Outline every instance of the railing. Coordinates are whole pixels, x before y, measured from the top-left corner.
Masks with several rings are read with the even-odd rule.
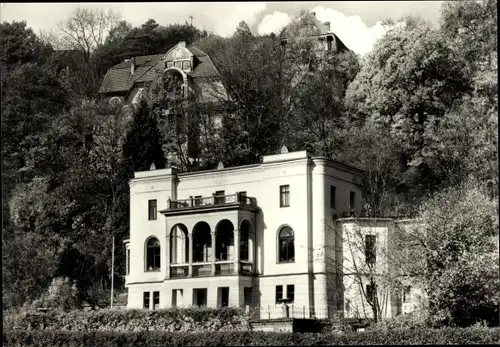
[[[251,262],[244,261],[240,261],[240,274],[242,275],[251,276],[253,273],[253,267]]]
[[[188,276],[188,265],[186,264],[171,264],[170,277],[173,278],[183,278]]]
[[[236,193],[229,195],[216,195],[214,194],[210,197],[194,197],[186,199],[172,200],[169,199],[167,202],[167,209],[178,209],[198,207],[220,205],[237,204],[251,206],[256,206],[256,202],[255,198],[248,197],[240,193]]]
[[[299,305],[289,304],[285,305],[279,304],[277,305],[271,305],[260,307],[258,306],[250,308],[252,318],[257,320],[276,319],[296,318],[297,319],[336,319],[342,316],[343,312],[338,310],[334,307],[328,306],[315,307],[306,305]]]
[[[193,263],[193,277],[205,277],[212,276],[211,265],[210,263]]]
[[[227,262],[216,262],[215,267],[216,265],[216,275],[224,276],[225,275],[233,275],[234,273],[234,262],[229,261]]]
[[[215,261],[215,276],[220,276],[235,275],[235,261]],[[212,266],[210,262],[196,262],[192,264],[192,277],[207,277],[212,276]],[[170,264],[170,278],[184,278],[189,276],[189,264]],[[240,269],[240,275],[249,276],[253,275],[253,263],[246,261],[241,261],[239,265]]]

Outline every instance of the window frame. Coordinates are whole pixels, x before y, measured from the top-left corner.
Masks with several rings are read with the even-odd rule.
[[[373,283],[369,283],[371,284],[366,284],[365,291],[366,289],[366,298],[367,302],[371,304],[374,302],[375,296],[375,289],[376,285]]]
[[[286,185],[280,185],[279,190],[280,208],[289,207],[290,207],[290,185],[288,184]]]
[[[335,209],[336,209],[336,186],[332,185],[330,187],[330,208]]]
[[[153,304],[152,309],[154,310],[159,309],[160,303],[160,291],[153,291],[153,297],[152,295],[153,300]],[[156,304],[156,300],[157,298],[157,302]]]
[[[356,192],[352,191],[350,191],[350,205],[349,203],[350,210],[352,213],[355,209],[356,199]]]
[[[372,265],[372,266],[376,264],[376,252],[377,236],[375,235],[374,235],[369,234],[365,235],[365,263],[368,265]]]
[[[283,290],[283,285],[276,285],[275,290],[275,303],[278,304],[282,302],[284,293]],[[279,293],[280,295],[282,297],[279,297]]]
[[[126,275],[129,275],[130,273],[130,249],[128,246],[126,249]]]
[[[146,240],[145,247],[145,259],[145,272],[157,272],[161,271],[161,244],[158,238],[154,237],[150,237]],[[153,250],[152,259],[152,266],[150,271],[149,267],[150,256],[149,250],[154,248],[158,252],[154,251]],[[154,241],[155,239],[158,244],[157,247],[153,245],[150,246],[150,242]],[[157,262],[158,263],[156,268],[155,266]]]
[[[286,287],[286,298],[290,300],[289,303],[294,303],[295,291],[294,284],[288,284]],[[292,294],[292,296],[290,296],[290,291]]]
[[[408,303],[410,302],[411,294],[411,286],[408,285],[403,288],[402,303]]]
[[[157,203],[157,199],[149,199],[148,202],[148,221],[157,220],[157,214],[158,208]]]
[[[277,263],[285,264],[290,263],[295,263],[295,233],[293,229],[288,225],[283,225],[278,229],[277,238]],[[282,232],[288,229],[292,232],[292,236],[281,236]],[[286,251],[286,256],[284,259],[282,256],[282,249]],[[287,243],[282,246],[284,240]],[[292,252],[289,252],[291,248]],[[281,260],[286,259],[287,260]]]
[[[192,205],[197,206],[202,206],[202,204],[203,196],[201,195],[196,195],[198,196],[194,196],[194,204]]]
[[[220,205],[225,204],[226,199],[225,198],[225,190],[218,190],[220,191],[216,191],[214,195],[215,195],[215,203],[216,205]]]
[[[151,295],[149,291],[145,292],[143,292],[143,309],[151,310]]]

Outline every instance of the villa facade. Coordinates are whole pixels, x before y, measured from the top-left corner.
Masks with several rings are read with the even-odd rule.
[[[179,172],[174,168],[136,172],[130,183],[130,239],[126,240],[127,256],[127,268],[128,308],[151,309],[193,305],[215,307],[231,306],[244,307],[260,307],[262,319],[283,317],[283,302],[288,305],[286,316],[326,318],[345,311],[352,312],[357,299],[347,297],[344,293],[351,295],[349,277],[344,268],[334,265],[336,258],[341,265],[349,249],[343,246],[343,234],[355,222],[362,209],[360,180],[363,172],[357,168],[303,151],[264,156],[260,164],[196,172]],[[391,297],[387,302],[387,315],[398,314],[397,300]],[[387,233],[390,228],[385,224],[375,231],[376,235]]]

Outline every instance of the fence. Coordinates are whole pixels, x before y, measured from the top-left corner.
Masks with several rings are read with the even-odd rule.
[[[315,306],[286,304],[284,305],[271,305],[259,307],[249,307],[248,310],[254,320],[277,319],[295,318],[300,319],[335,319],[343,316],[343,312],[334,307],[326,306]]]

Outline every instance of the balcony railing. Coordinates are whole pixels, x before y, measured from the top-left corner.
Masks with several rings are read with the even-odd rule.
[[[235,274],[234,269],[235,263],[232,261],[216,261],[215,264],[215,276],[222,276],[233,275]],[[192,277],[207,277],[212,276],[212,270],[211,263],[207,262],[201,262],[199,263],[193,263],[192,268]],[[170,278],[184,278],[189,276],[189,264],[170,264]],[[246,261],[241,261],[239,265],[240,267],[240,275],[247,276],[253,275],[253,263]]]
[[[205,277],[212,276],[211,265],[210,263],[193,263],[193,277]]]
[[[173,264],[171,265],[170,276],[173,278],[181,278],[188,277],[188,265],[184,264]]]
[[[174,209],[179,209],[194,208],[208,206],[214,206],[238,204],[241,206],[251,206],[256,207],[256,203],[255,198],[249,197],[240,193],[237,193],[229,195],[216,195],[214,194],[210,197],[194,197],[186,199],[172,200],[169,199],[167,202],[167,209],[171,210]]]

